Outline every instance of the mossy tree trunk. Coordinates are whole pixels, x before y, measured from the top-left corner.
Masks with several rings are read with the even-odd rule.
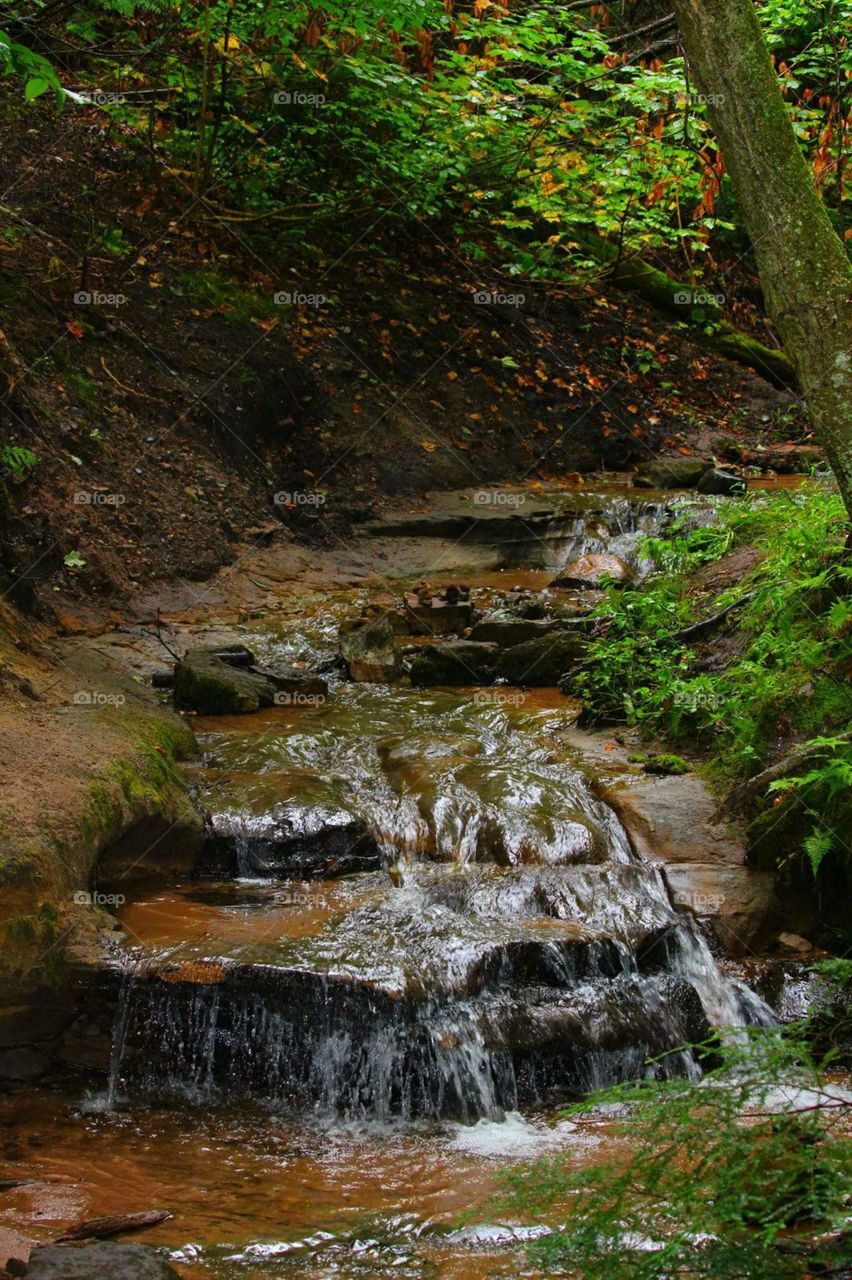
[[[852,265],[816,191],[792,129],[752,0],[674,0],[689,64],[708,103],[715,130],[756,257],[767,306],[798,377],[813,426],[834,471],[848,512],[852,518]]]

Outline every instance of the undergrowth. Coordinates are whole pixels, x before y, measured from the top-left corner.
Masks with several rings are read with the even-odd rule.
[[[852,864],[852,854],[840,833],[848,814],[852,772],[852,691],[848,682],[852,666],[852,562],[844,544],[848,526],[840,499],[815,483],[793,493],[753,494],[740,502],[720,504],[717,523],[695,528],[695,512],[682,514],[665,537],[646,540],[645,553],[654,568],[640,584],[620,591],[612,588],[595,611],[602,627],[569,687],[583,699],[587,720],[625,721],[675,742],[689,740],[707,755],[710,775],[722,787],[749,779],[771,761],[806,743],[815,748],[806,768],[774,782],[767,802],[773,806],[792,804],[804,819],[801,841],[815,871],[830,850]],[[716,594],[700,589],[707,567],[744,546],[754,549],[746,575]],[[735,605],[705,636],[684,635],[687,628]]]

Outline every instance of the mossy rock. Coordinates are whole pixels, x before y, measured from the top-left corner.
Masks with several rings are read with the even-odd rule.
[[[513,684],[532,686],[558,686],[561,677],[580,661],[585,651],[585,644],[582,637],[564,632],[556,632],[533,639],[505,650],[498,661],[496,674]]]
[[[469,641],[457,641],[445,644],[425,646],[413,660],[410,670],[411,684],[419,687],[436,686],[466,686],[491,683],[499,647],[492,643]]]
[[[673,457],[658,459],[642,467],[634,477],[633,484],[638,487],[657,488],[693,488],[697,486],[702,475],[710,465],[707,461],[697,457]]]
[[[643,765],[643,771],[649,774],[661,776],[678,776],[691,772],[691,767],[687,761],[677,754],[671,753],[661,753],[648,758]]]
[[[274,682],[264,675],[232,666],[215,654],[204,651],[191,651],[176,665],[174,694],[176,706],[205,715],[221,715],[246,713],[274,705],[276,690]]]

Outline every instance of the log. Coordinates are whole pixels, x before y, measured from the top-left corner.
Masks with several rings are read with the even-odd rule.
[[[702,301],[702,310],[708,314],[713,327],[709,329],[692,321],[689,307],[676,302],[677,296],[703,294],[704,290],[672,279],[669,275],[628,252],[622,255],[615,246],[598,236],[572,232],[575,239],[604,269],[604,278],[619,289],[636,293],[654,305],[675,315],[693,328],[696,340],[735,361],[753,369],[775,386],[797,388],[797,379],[791,362],[782,350],[771,348],[735,328],[723,319],[723,308],[712,300]]]
[[[773,782],[793,776],[825,754],[830,749],[821,743],[810,742],[801,745],[776,762],[733,789],[721,803],[711,821],[717,822],[728,812],[740,810]],[[836,735],[835,740],[840,743],[852,742],[852,731]]]
[[[730,614],[740,608],[753,598],[756,593],[752,592],[736,600],[723,609],[707,618],[674,632],[671,637],[675,641],[685,643],[697,642],[723,622]]]
[[[152,1210],[133,1213],[106,1215],[82,1221],[57,1239],[57,1244],[94,1238],[101,1239],[157,1225],[173,1216],[172,1212],[163,1210]]]

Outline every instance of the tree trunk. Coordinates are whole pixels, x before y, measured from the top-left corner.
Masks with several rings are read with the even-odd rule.
[[[707,102],[715,130],[755,254],[767,305],[785,350],[795,368],[816,435],[827,453],[848,512],[852,518],[852,266],[816,191],[792,129],[752,0],[673,0],[689,62]]]

